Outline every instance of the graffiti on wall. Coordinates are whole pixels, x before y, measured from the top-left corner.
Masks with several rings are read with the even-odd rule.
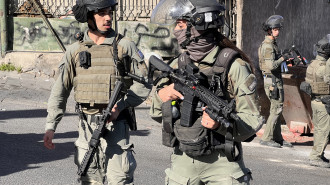
[[[43,23],[42,21],[38,21],[36,22],[31,22],[29,26],[24,26],[19,23],[15,22],[18,34],[18,36],[15,40],[17,41],[19,45],[23,46],[26,42],[30,44],[34,42],[35,42],[36,39],[43,37],[47,37],[47,27],[43,25]]]
[[[84,31],[79,26],[79,25],[78,21],[72,21],[74,22],[70,22],[69,26],[61,26],[60,24],[59,29],[60,27],[59,31],[61,34],[61,36],[60,36],[63,43],[67,45],[74,43],[77,40],[74,37],[74,35],[78,32]]]
[[[177,53],[176,52],[178,47],[177,40],[171,36],[169,27],[155,26],[156,25],[151,26],[144,24],[138,23],[133,27],[127,28],[127,25],[122,32],[123,35],[132,38],[135,42],[138,47],[141,47],[149,51],[157,51],[160,53],[166,53],[172,55],[176,55]]]
[[[148,52],[156,51],[159,53],[165,53],[166,56],[173,56],[177,54],[178,43],[171,34],[170,28],[156,25],[151,25],[147,23],[138,23],[127,22],[119,22],[120,33],[132,39],[141,50]],[[14,50],[34,50],[38,51],[43,50],[51,51],[60,49],[49,29],[42,20],[38,19],[33,20],[29,19],[29,22],[23,20],[15,21],[14,32]],[[51,21],[52,26],[56,31],[63,44],[67,46],[75,42],[74,36],[77,32],[84,31],[87,26],[79,23],[75,20],[65,21],[54,20],[56,21]],[[43,43],[48,43],[47,45]]]
[[[31,21],[28,23],[21,21],[15,21],[14,32],[14,48],[20,48],[25,47],[23,48],[33,49],[38,48],[38,50],[43,50],[41,45],[40,47],[41,42],[56,43],[56,40],[48,28],[43,21],[38,20],[36,21]],[[76,41],[74,37],[75,33],[81,31],[86,28],[80,24],[75,20],[67,21],[63,22],[59,21],[52,21],[52,26],[61,40],[64,45],[70,45]],[[58,50],[56,44],[54,44],[54,48],[47,47],[46,51],[50,49],[53,50]]]

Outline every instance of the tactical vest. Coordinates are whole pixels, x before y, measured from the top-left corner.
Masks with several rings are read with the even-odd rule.
[[[260,68],[263,72],[263,74],[272,74],[270,69],[267,67],[264,57],[262,50],[261,52],[263,44],[268,44],[272,45],[273,51],[275,54],[275,59],[273,60],[278,60],[280,58],[280,54],[281,55],[277,45],[272,43],[272,42],[267,41],[269,40],[264,40],[260,46],[258,50],[259,62],[259,66]]]
[[[93,42],[81,42],[80,47],[75,53],[75,70],[76,74],[73,80],[74,92],[74,98],[76,102],[89,104],[90,107],[92,107],[96,104],[108,104],[116,80],[122,80],[117,71],[115,63],[114,64],[113,46],[104,44],[100,45],[97,45]],[[90,55],[91,61],[91,65],[86,69],[80,66],[79,52],[80,53],[86,50]],[[125,89],[129,88],[130,84],[124,82],[126,87]],[[117,66],[121,64],[118,62]],[[114,43],[116,40],[114,38]],[[119,42],[117,39],[117,43]],[[118,57],[121,58],[121,56]]]
[[[180,123],[180,119],[176,120],[172,120],[172,116],[167,113],[171,113],[169,110],[172,106],[167,102],[162,105],[163,119],[163,144],[170,147],[178,146],[180,150],[184,152],[188,155],[193,156],[209,155],[213,150],[222,148],[224,149],[225,140],[225,136],[206,128],[201,125],[201,121],[202,111],[200,110],[192,113],[193,118],[193,125],[189,127],[182,126]],[[217,58],[214,64],[203,65],[200,63],[199,67],[201,72],[205,74],[208,78],[209,83],[213,82],[212,81],[212,76],[216,75],[219,77],[214,90],[216,95],[228,100],[228,96],[226,96],[227,78],[230,67],[235,58],[239,57],[239,53],[229,48],[224,48],[218,54]],[[182,53],[178,58],[178,68],[184,68],[188,63],[192,62],[189,57],[188,53]],[[182,109],[182,104],[180,104],[180,109]]]
[[[317,95],[329,95],[330,93],[330,86],[325,83],[324,80],[325,67],[326,63],[325,61],[315,60],[313,60],[309,65],[307,68],[305,81],[310,84],[312,90],[312,94]]]

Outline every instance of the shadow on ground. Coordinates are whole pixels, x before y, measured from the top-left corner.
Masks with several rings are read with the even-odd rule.
[[[39,168],[38,164],[67,158],[74,154],[74,146],[73,142],[56,143],[56,150],[49,150],[44,147],[42,139],[44,134],[36,134],[32,133],[28,134],[8,134],[0,131],[1,150],[0,151],[0,176],[3,176],[22,171],[35,168]],[[66,133],[57,133],[56,136],[57,139],[70,138],[78,138],[78,132],[68,132]]]
[[[12,119],[25,118],[35,118],[46,117],[47,115],[47,110],[45,109],[33,109],[29,110],[14,110],[4,111],[0,111],[0,123],[1,121],[2,120]],[[76,113],[65,113],[65,116],[72,116],[77,115]]]

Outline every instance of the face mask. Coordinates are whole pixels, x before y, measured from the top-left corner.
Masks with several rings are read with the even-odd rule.
[[[177,40],[179,45],[186,40],[186,29],[181,29],[183,30],[174,30],[173,33]]]
[[[212,32],[208,33],[206,33],[198,31],[193,27],[191,29],[191,33],[193,38],[199,37],[198,41],[197,42],[193,41],[187,46],[187,50],[190,55],[190,58],[195,61],[199,62],[200,61],[213,50],[216,46],[216,42],[214,36]],[[202,37],[201,34],[204,34]]]

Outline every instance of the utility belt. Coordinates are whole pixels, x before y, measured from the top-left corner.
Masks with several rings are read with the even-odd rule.
[[[87,114],[91,115],[91,122],[94,122],[98,124],[100,120],[103,115],[102,111],[106,109],[107,105],[108,104],[96,104],[92,107],[89,106],[89,104],[82,104],[76,103],[75,111],[78,113],[79,117],[81,120],[85,120],[87,123]],[[129,107],[121,111],[116,120],[116,121],[127,120],[124,122],[128,124],[130,129],[134,131],[137,130],[136,121],[135,111],[133,107]],[[85,131],[85,125],[82,125],[82,127]]]
[[[265,74],[264,77],[264,82],[267,78],[271,78],[271,85],[269,87],[270,92],[269,97],[271,99],[284,101],[283,96],[284,92],[283,89],[279,89],[276,81],[276,77],[274,75],[270,74]]]

